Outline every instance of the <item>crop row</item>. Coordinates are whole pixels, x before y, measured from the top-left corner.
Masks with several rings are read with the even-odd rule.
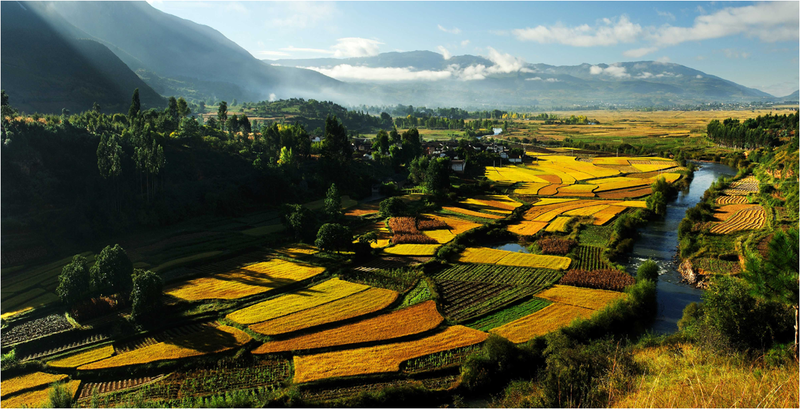
[[[444,320],[437,310],[435,302],[428,301],[423,303],[371,318],[323,331],[298,336],[284,340],[268,342],[253,351],[253,354],[265,354],[281,352],[308,350],[348,345],[367,342],[383,341],[424,332],[437,327]]]
[[[507,216],[494,214],[484,213],[480,212],[466,209],[461,207],[449,206],[444,206],[443,209],[452,212],[475,217],[489,219],[502,219]]]
[[[457,375],[447,375],[447,376],[419,379],[399,379],[387,382],[372,382],[343,387],[333,388],[316,388],[304,390],[301,395],[304,401],[308,402],[323,403],[329,401],[347,398],[369,392],[377,391],[389,388],[394,388],[406,386],[420,385],[427,389],[446,389],[453,385],[457,379]]]
[[[416,374],[462,364],[470,354],[474,353],[481,349],[477,344],[440,352],[413,359],[406,361],[401,364],[401,370],[407,374]]]
[[[393,234],[404,233],[410,234],[415,233],[419,233],[416,223],[416,218],[412,217],[392,217],[389,221],[389,226]]]
[[[717,221],[725,221],[733,215],[741,210],[757,207],[759,205],[747,204],[732,204],[730,205],[724,205],[715,210],[714,216]]]
[[[756,206],[742,210],[741,210],[723,222],[716,224],[711,228],[710,232],[716,234],[726,234],[738,231],[746,230],[759,229],[764,226],[766,219],[766,212],[762,206]]]
[[[467,324],[469,327],[483,331],[488,331],[494,328],[504,325],[533,313],[551,304],[550,301],[534,297],[521,303],[494,313]]]
[[[521,267],[499,266],[484,264],[458,264],[441,271],[433,275],[435,280],[449,280],[499,284],[515,286],[548,286],[558,280],[562,274],[558,271],[546,269],[538,269]]]
[[[551,232],[566,232],[567,226],[570,221],[572,221],[573,217],[564,216],[560,217],[556,217],[555,220],[551,221],[544,231]]]
[[[530,236],[534,235],[540,231],[550,223],[545,221],[544,222],[532,221],[523,220],[517,224],[511,225],[508,226],[508,230],[513,233],[520,235],[526,236]]]
[[[78,348],[82,346],[99,342],[110,338],[109,333],[96,333],[78,341],[63,344],[53,348],[38,351],[20,358],[20,361],[26,361],[34,359],[41,359],[65,351]]]
[[[604,248],[592,246],[586,246],[580,245],[577,250],[578,258],[575,268],[583,270],[594,270],[607,268],[609,267],[607,263],[603,261],[601,255]]]
[[[50,389],[46,388],[25,392],[10,397],[2,399],[2,408],[19,408],[26,407],[30,408],[39,407],[46,407],[49,400]],[[71,396],[74,396],[80,386],[81,380],[70,380],[64,386]]]
[[[387,254],[401,256],[432,256],[436,254],[436,252],[440,246],[439,244],[398,244],[391,247],[385,248],[382,251]]]
[[[385,264],[376,263],[354,268],[352,271],[348,272],[345,278],[349,281],[365,284],[370,286],[389,289],[402,293],[409,289],[417,281],[417,271],[407,268],[402,264],[395,263],[387,261]],[[380,265],[387,266],[390,268],[379,268],[371,267],[371,265]]]
[[[622,291],[626,287],[635,283],[635,279],[626,273],[618,270],[611,269],[595,270],[590,271],[575,269],[571,269],[561,279],[558,283],[565,285],[618,291]]]
[[[716,198],[715,203],[717,205],[743,204],[749,203],[746,196],[737,195],[735,196],[720,196]]]
[[[562,285],[556,285],[540,293],[536,294],[536,297],[548,300],[556,303],[572,305],[583,308],[594,310],[601,309],[614,300],[625,298],[626,294],[621,292],[598,289],[594,289]]]
[[[47,316],[20,324],[7,329],[3,329],[1,337],[1,345],[4,347],[52,334],[68,330],[73,328],[72,326],[63,314],[52,314]]]
[[[404,233],[395,233],[390,241],[394,244],[437,244],[440,242],[438,240],[425,234],[417,233],[412,234]]]
[[[571,260],[567,257],[518,253],[507,251],[488,248],[467,248],[461,255],[459,261],[465,263],[478,263],[537,268],[544,268],[562,270],[569,267]]]
[[[515,343],[520,343],[525,342],[537,336],[543,335],[568,325],[576,318],[588,318],[595,312],[594,310],[566,304],[555,303],[531,314],[493,329],[489,332],[497,334]]]
[[[37,388],[66,379],[69,376],[61,374],[52,374],[41,372],[34,372],[28,374],[10,378],[3,379],[0,385],[0,395],[3,399],[9,395],[25,390]]]
[[[95,382],[89,382],[82,385],[78,399],[90,398],[93,394],[102,394],[114,392],[137,387],[146,383],[151,382],[164,376],[163,374],[150,377],[144,377],[124,379],[111,381]]]
[[[442,308],[446,315],[456,322],[461,322],[469,320],[483,314],[502,308],[528,296],[542,288],[538,287],[523,287],[507,286],[496,284],[453,281],[439,281],[439,290]]]

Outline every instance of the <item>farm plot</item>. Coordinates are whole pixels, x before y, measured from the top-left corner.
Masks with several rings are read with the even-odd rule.
[[[552,301],[556,303],[570,305],[593,310],[597,310],[603,308],[612,301],[626,297],[626,294],[621,292],[604,290],[583,288],[563,285],[556,285],[551,288],[535,295],[536,297]]]
[[[715,210],[714,216],[717,221],[725,221],[736,213],[741,210],[758,207],[758,205],[746,204],[733,204],[731,205],[724,205]]]
[[[549,185],[549,183],[539,183],[527,182],[523,182],[518,184],[514,190],[514,194],[522,196],[525,195],[537,195],[540,190],[544,187]]]
[[[739,231],[759,229],[763,227],[766,221],[766,212],[764,208],[758,205],[738,211],[723,222],[719,223],[713,223],[713,227],[709,231],[714,234],[727,234]]]
[[[113,345],[105,345],[107,346],[98,347],[63,358],[48,362],[48,366],[56,368],[74,368],[110,357],[114,354],[115,350]]]
[[[367,290],[369,286],[352,283],[335,278],[308,288],[298,290],[290,294],[280,296],[230,313],[226,317],[239,324],[248,325],[269,320],[311,308]]]
[[[401,371],[405,374],[417,374],[437,370],[448,367],[459,366],[465,362],[469,355],[480,350],[480,345],[471,345],[468,346],[440,352],[413,359],[406,361],[401,364]]]
[[[720,196],[715,199],[715,205],[726,205],[741,204],[745,204],[749,202],[747,196]]]
[[[341,351],[294,357],[295,376],[294,383],[302,383],[332,378],[383,373],[399,372],[401,363],[405,361],[438,352],[481,343],[488,337],[486,333],[461,326],[452,326],[442,332],[419,340]]]
[[[571,259],[564,257],[518,253],[507,251],[488,248],[467,248],[461,255],[459,261],[463,263],[474,263],[495,264],[509,266],[540,268],[563,270],[569,267]]]
[[[597,212],[592,215],[593,219],[592,224],[600,226],[604,225],[610,221],[619,214],[626,210],[628,207],[618,206],[610,206],[606,208]]]
[[[417,227],[417,219],[413,217],[394,217],[389,220],[389,226],[393,234],[391,241],[394,244],[435,244],[439,242],[431,237],[422,233]]]
[[[340,327],[278,341],[268,342],[252,351],[253,354],[263,354],[293,351],[299,351],[380,341],[384,341],[425,332],[438,327],[443,321],[434,301],[427,301],[416,305]]]
[[[37,338],[62,332],[73,329],[72,326],[63,314],[52,314],[45,317],[26,322],[22,324],[13,326],[2,331],[1,345],[4,347],[32,340]]]
[[[45,407],[49,399],[49,389],[45,388],[27,392],[25,392],[0,400],[0,407],[5,408],[38,407]],[[80,386],[81,380],[73,380],[66,383],[65,387],[74,396]]]
[[[158,375],[150,377],[143,377],[101,382],[84,382],[77,400],[91,398],[93,393],[104,394],[135,388],[141,385],[158,380],[164,377],[164,375]]]
[[[559,284],[580,287],[618,291],[622,291],[626,287],[635,283],[635,279],[626,273],[618,270],[611,269],[595,270],[590,271],[575,269],[571,269],[560,279]]]
[[[698,258],[691,261],[693,265],[699,273],[704,275],[713,274],[735,274],[740,273],[742,269],[741,264],[737,261],[722,260],[713,258]]]
[[[206,325],[200,330],[181,336],[169,337],[167,340],[131,350],[111,357],[80,366],[77,370],[92,370],[119,367],[192,357],[222,352],[243,345],[251,340],[251,337],[242,331],[232,327],[222,325],[218,326]]]
[[[519,235],[526,236],[530,236],[534,235],[546,227],[550,223],[545,221],[522,221],[517,224],[507,226],[508,231]]]
[[[506,324],[531,314],[551,304],[550,301],[537,298],[536,297],[513,306],[499,311],[487,316],[474,321],[465,325],[472,328],[483,331],[488,331],[492,329]]]
[[[288,245],[274,250],[275,254],[281,255],[285,257],[294,258],[305,258],[313,255],[319,253],[319,250],[315,247],[308,245],[299,243],[298,244]]]
[[[207,277],[200,277],[176,284],[168,287],[164,293],[187,301],[194,301],[210,299],[235,299],[268,292],[281,287],[311,278],[324,272],[325,268],[279,259],[274,259],[269,261],[252,264],[245,267]]]
[[[66,342],[54,347],[47,349],[40,349],[30,354],[18,357],[19,361],[23,362],[34,359],[42,359],[63,352],[79,348],[86,345],[98,343],[110,338],[110,334],[107,332],[97,332],[87,336],[79,340],[67,343]]]
[[[4,379],[0,385],[0,396],[4,398],[9,395],[25,390],[38,388],[44,386],[66,379],[69,376],[62,374],[52,374],[41,372],[35,372],[25,375]]]
[[[513,200],[506,195],[488,195],[486,196],[478,196],[474,198],[468,199],[462,203],[479,207],[495,211],[505,211],[510,212],[523,204]]]
[[[447,228],[453,235],[457,235],[477,227],[481,226],[481,224],[469,221],[454,217],[450,217],[442,215],[427,214],[423,214],[424,217],[437,221],[447,226]]]
[[[440,246],[439,244],[397,244],[383,249],[383,252],[387,254],[401,256],[432,256],[436,254],[436,252]]]
[[[537,336],[543,335],[568,325],[577,318],[589,318],[595,311],[591,309],[565,304],[555,303],[545,307],[538,311],[524,317],[490,330],[491,333],[497,334],[515,343],[523,343]]]
[[[644,187],[625,189],[616,190],[601,192],[597,193],[597,197],[603,199],[615,200],[626,199],[630,199],[639,198],[643,196],[646,196],[652,193],[652,188],[649,186]]]
[[[587,270],[593,270],[609,268],[609,265],[603,261],[601,255],[604,249],[600,247],[580,245],[577,251],[578,256],[576,269]]]
[[[600,219],[604,219],[605,215],[616,214],[629,207],[634,207],[641,208],[646,207],[645,201],[613,201],[591,200],[576,200],[572,199],[561,202],[557,201],[545,201],[546,199],[537,203],[522,216],[526,220],[551,222],[550,221],[563,214],[568,215],[593,216]]]
[[[506,216],[502,215],[492,214],[475,211],[453,206],[443,206],[443,210],[449,211],[455,213],[475,217],[489,219],[502,219]]]
[[[375,382],[363,383],[356,385],[332,388],[325,388],[323,387],[303,390],[301,394],[304,401],[309,401],[314,403],[314,405],[325,406],[325,402],[356,396],[368,392],[372,392],[392,388],[407,386],[421,386],[430,390],[440,390],[450,388],[457,380],[457,375],[447,375],[438,377],[418,379],[399,379],[387,382]]]
[[[759,188],[759,183],[758,179],[753,176],[749,176],[734,182],[730,185],[732,190],[744,192],[743,194],[754,193],[758,192]]]
[[[568,223],[574,218],[572,217],[563,216],[561,217],[557,217],[552,221],[548,225],[545,229],[545,231],[550,232],[566,232]]]
[[[561,277],[561,273],[555,270],[518,267],[498,266],[483,264],[463,264],[454,266],[436,273],[432,276],[436,280],[443,280],[464,281],[480,283],[495,283],[513,286],[539,286],[546,287],[557,281]]]
[[[252,331],[266,335],[279,335],[360,316],[384,309],[393,303],[400,296],[397,292],[380,288],[371,288],[364,291],[315,307],[249,326]]]

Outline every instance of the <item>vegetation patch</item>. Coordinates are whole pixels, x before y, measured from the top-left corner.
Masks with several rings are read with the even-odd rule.
[[[469,327],[483,331],[488,331],[524,317],[537,311],[551,304],[550,301],[533,297],[529,300],[520,303],[466,324]]]
[[[107,346],[98,347],[63,358],[51,361],[48,362],[48,366],[59,368],[76,368],[83,365],[101,360],[110,357],[114,354],[115,350],[113,345],[105,345]]]
[[[593,270],[590,271],[575,269],[570,270],[560,279],[559,284],[564,285],[618,291],[623,291],[626,287],[635,283],[635,279],[626,273],[618,270],[611,269]]]
[[[522,318],[513,321],[491,330],[489,332],[497,334],[515,343],[522,343],[538,336],[543,335],[568,325],[577,318],[588,318],[596,311],[591,309],[566,304],[554,303]]]
[[[41,372],[34,372],[29,374],[6,379],[4,379],[0,385],[0,395],[4,398],[7,396],[24,390],[36,388],[66,379],[69,376],[61,374],[52,374]]]

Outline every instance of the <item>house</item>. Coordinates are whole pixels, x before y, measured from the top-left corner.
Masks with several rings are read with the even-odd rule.
[[[522,163],[523,160],[521,155],[517,154],[509,154],[511,155],[507,155],[510,163]]]
[[[451,169],[455,172],[460,173],[464,173],[466,164],[464,160],[451,160]]]

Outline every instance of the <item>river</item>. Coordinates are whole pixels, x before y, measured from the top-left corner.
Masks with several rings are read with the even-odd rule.
[[[702,290],[680,283],[681,276],[677,269],[676,257],[678,244],[677,232],[679,223],[683,218],[687,209],[695,206],[701,199],[704,193],[716,179],[722,176],[735,176],[736,170],[728,166],[714,163],[701,163],[701,168],[696,171],[687,192],[679,192],[678,196],[668,203],[666,217],[661,220],[650,221],[643,227],[639,229],[639,235],[626,266],[628,273],[634,273],[641,263],[649,258],[653,259],[659,266],[659,281],[657,286],[658,306],[658,313],[652,328],[653,332],[659,334],[671,333],[677,331],[677,323],[682,316],[683,309],[690,303],[700,301]]]

